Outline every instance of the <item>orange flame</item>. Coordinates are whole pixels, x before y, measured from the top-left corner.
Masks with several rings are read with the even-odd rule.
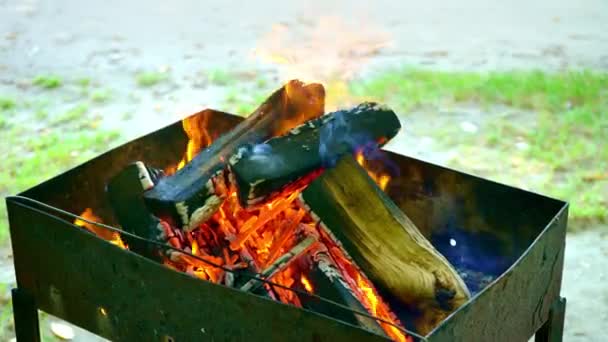
[[[100,237],[121,248],[127,249],[126,245],[122,240],[120,234],[84,221],[79,219],[75,219],[74,224],[78,226],[83,227],[99,236]],[[91,208],[86,208],[84,212],[79,216],[87,220],[95,222],[102,223],[102,220],[94,214]]]
[[[411,337],[407,336],[399,329],[393,325],[401,326],[400,322],[392,312],[386,303],[381,300],[377,291],[372,284],[350,260],[322,229],[321,230],[324,241],[328,246],[332,246],[329,250],[330,254],[343,274],[346,281],[356,292],[356,296],[372,315],[394,324],[392,325],[381,321],[377,321],[389,337],[395,341],[406,342],[412,342]]]
[[[369,166],[367,161],[364,156],[362,151],[356,151],[355,158],[358,164],[364,168],[368,173],[368,174],[380,188],[384,191],[387,187],[391,179],[391,176],[387,174],[380,171],[373,171]]]
[[[182,122],[183,129],[189,139],[187,144],[186,151],[180,162],[176,165],[170,166],[165,169],[166,174],[172,174],[181,169],[189,162],[205,147],[209,146],[213,139],[208,132],[209,116],[202,113],[201,114],[189,116],[183,119]]]

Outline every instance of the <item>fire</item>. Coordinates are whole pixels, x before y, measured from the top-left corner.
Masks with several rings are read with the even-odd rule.
[[[172,174],[184,167],[189,162],[201,151],[201,149],[210,145],[213,139],[208,132],[207,128],[208,124],[209,116],[205,115],[193,115],[182,120],[182,126],[188,138],[186,150],[182,159],[177,165],[170,166],[165,169],[166,174]]]
[[[121,247],[119,248],[127,249],[126,244],[122,240],[120,234],[98,226],[89,223],[79,219],[75,219],[74,224],[78,226],[83,227],[99,236],[104,239],[115,245]],[[79,216],[87,220],[95,222],[102,223],[102,220],[94,214],[91,208],[86,208],[84,212]]]
[[[345,279],[358,293],[357,297],[372,315],[397,325],[401,325],[399,321],[392,312],[386,303],[381,301],[377,291],[372,284],[350,260],[344,253],[321,228],[323,240],[329,247],[330,254],[340,269],[343,273]],[[381,326],[389,337],[396,341],[404,342],[408,342],[412,341],[410,337],[405,334],[393,325],[378,321]]]
[[[382,190],[386,190],[387,187],[391,179],[391,176],[381,171],[375,171],[370,168],[367,161],[364,156],[362,150],[356,152],[355,156],[357,163],[363,167],[367,171],[369,176],[375,181]]]
[[[238,200],[236,188],[223,177],[216,179],[216,188],[224,192],[225,200],[209,220],[190,232],[183,232],[166,221],[160,221],[166,236],[171,236],[167,243],[176,248],[183,249],[200,258],[234,271],[234,274],[186,255],[175,252],[169,253],[163,261],[166,266],[206,281],[233,287],[243,287],[238,282],[239,269],[264,275],[267,270],[266,279],[288,288],[303,288],[309,293],[316,292],[307,274],[312,264],[309,254],[304,253],[282,270],[274,271],[281,258],[311,234],[328,247],[329,253],[357,298],[370,314],[383,320],[378,322],[387,335],[396,341],[411,341],[401,330],[386,322],[400,326],[399,322],[385,302],[381,299],[373,285],[342,251],[335,242],[328,237],[297,199],[301,191],[311,180],[323,171],[319,170],[300,182],[294,183],[263,205],[253,208],[243,208]],[[184,120],[184,129],[190,139],[182,161],[171,170],[175,171],[182,167],[202,149],[210,144],[213,137],[206,133],[206,115],[199,115]],[[304,299],[296,292],[266,284],[259,289],[270,298],[289,304],[301,307]],[[382,189],[386,188],[391,178],[387,174],[371,171],[362,151],[356,153],[356,160],[363,166]],[[81,225],[122,248],[126,248],[119,235],[78,220],[74,223]],[[101,221],[88,208],[81,216],[99,222]]]
[[[302,285],[303,285],[307,292],[312,293],[314,293],[314,290],[310,282],[303,273],[300,278],[300,281]]]
[[[371,58],[390,45],[392,40],[388,33],[367,18],[357,18],[352,15],[347,19],[341,17],[325,15],[320,16],[316,12],[309,17],[318,19],[310,23],[310,27],[304,31],[294,26],[282,24],[274,24],[270,31],[260,39],[255,50],[255,57],[263,62],[268,63],[277,68],[284,79],[308,79],[318,81],[326,85],[326,89],[329,95],[326,102],[326,110],[333,110],[353,101],[354,97],[349,90],[348,81],[364,68]]]

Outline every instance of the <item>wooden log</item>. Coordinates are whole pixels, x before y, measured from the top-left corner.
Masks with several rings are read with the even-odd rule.
[[[334,112],[306,123],[293,129],[287,135],[270,139],[265,143],[250,149],[242,148],[229,159],[232,181],[236,183],[241,204],[247,206],[267,201],[274,196],[284,191],[287,186],[297,187],[298,182],[308,182],[307,176],[312,175],[323,167],[332,164],[342,156],[351,153],[366,144],[375,143],[383,144],[395,136],[401,127],[398,118],[392,110],[373,103],[365,103],[351,109]]]
[[[324,88],[319,84],[310,84],[306,85],[299,81],[294,80],[289,82],[270,96],[259,108],[227,134],[220,137],[195,157],[191,162],[171,176],[163,178],[155,187],[144,194],[147,205],[158,215],[170,215],[186,231],[192,230],[205,221],[217,210],[223,201],[223,194],[217,190],[213,177],[221,177],[226,161],[240,146],[259,143],[271,137],[283,134],[290,129],[304,122],[323,114],[324,108]]]
[[[306,274],[313,288],[314,293],[350,308],[355,312],[369,313],[366,309],[356,297],[353,291],[342,277],[339,271],[328,254],[326,248],[318,243],[318,247],[311,249],[312,270]],[[357,314],[340,307],[320,300],[314,297],[301,295],[299,300],[304,308],[362,327],[385,337],[386,335],[383,330],[376,320],[369,317]]]
[[[142,162],[138,161],[128,166],[110,180],[106,187],[106,191],[107,197],[115,215],[121,227],[126,231],[145,238],[164,243],[173,237],[168,236],[165,228],[159,219],[150,213],[144,202],[143,193],[154,186],[154,180],[161,176],[160,172],[147,168]],[[124,236],[125,241],[131,250],[141,255],[156,261],[161,261],[162,251],[158,247]]]
[[[420,314],[415,323],[417,330],[425,335],[437,324],[469,299],[470,295],[466,285],[451,265],[424,237],[409,219],[369,177],[366,171],[358,165],[351,156],[342,158],[335,168],[326,171],[303,191],[300,198],[303,204],[320,223],[320,228],[333,238],[348,256],[381,292],[385,291],[407,306],[415,308]]]
[[[271,279],[276,274],[284,270],[293,262],[311,247],[317,240],[314,236],[308,236],[301,241],[287,252],[281,256],[259,274],[259,278],[266,279]],[[263,283],[255,279],[251,279],[240,288],[241,290],[246,292],[250,291],[253,292],[263,285]]]

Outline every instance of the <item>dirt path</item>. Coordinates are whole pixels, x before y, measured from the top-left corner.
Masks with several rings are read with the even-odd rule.
[[[443,0],[417,1],[315,1],[298,2],[265,0],[248,2],[230,0],[205,5],[198,1],[169,2],[157,0],[86,2],[80,1],[0,0],[0,93],[27,98],[39,91],[28,86],[28,80],[40,74],[54,74],[73,79],[87,77],[100,86],[112,90],[112,101],[98,105],[104,117],[103,126],[124,129],[124,139],[153,130],[201,107],[216,106],[226,93],[226,88],[209,83],[209,74],[215,70],[252,70],[278,82],[293,65],[278,65],[261,60],[254,50],[262,47],[303,53],[292,62],[315,61],[304,71],[323,69],[326,75],[335,69],[345,74],[404,64],[452,70],[537,69],[586,68],[608,70],[608,2],[600,0],[541,0],[533,2],[518,0],[491,5],[481,0],[465,0],[449,6]],[[606,226],[568,237],[563,293],[569,299],[565,341],[603,341],[607,336],[601,327],[608,320],[608,294],[604,261],[608,255],[608,238]],[[411,144],[405,139],[392,148],[443,163],[450,157],[450,152],[433,148],[433,139],[425,139],[423,144]],[[151,89],[136,86],[135,73],[152,70],[167,74],[169,81]],[[0,265],[0,279],[5,285],[14,282],[10,258],[2,258]],[[81,101],[69,91],[58,90],[54,101],[60,105],[69,105]],[[237,81],[245,83],[254,78],[245,75]],[[416,132],[416,119],[409,122]]]

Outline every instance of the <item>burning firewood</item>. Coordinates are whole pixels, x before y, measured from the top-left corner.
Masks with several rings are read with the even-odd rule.
[[[283,270],[294,261],[309,249],[317,240],[314,236],[308,236],[295,246],[276,260],[259,274],[259,277],[263,279],[268,279],[273,277],[274,275]],[[255,279],[252,279],[239,288],[243,291],[255,291],[263,283]]]
[[[119,173],[112,178],[107,185],[106,191],[110,204],[119,223],[123,228],[126,231],[151,240],[165,243],[172,237],[167,235],[166,227],[162,224],[161,220],[150,213],[145,204],[142,196],[144,192],[154,186],[154,181],[158,179],[163,174],[159,171],[146,167],[143,163],[139,161],[129,165]],[[136,240],[130,239],[125,236],[125,239],[131,250],[141,255],[160,262],[160,252],[156,246],[146,244]]]
[[[311,250],[312,270],[308,273],[308,277],[316,292],[323,294],[323,297],[339,303],[354,310],[352,311],[367,313],[366,309],[357,298],[347,282],[343,278],[340,272],[327,252],[327,248],[323,244],[318,244]],[[352,324],[361,326],[380,335],[385,336],[385,332],[381,327],[376,320],[366,316],[357,314],[334,305],[329,304],[311,296],[301,296],[301,302],[303,307],[319,313],[325,314]]]
[[[301,200],[320,221],[321,231],[325,233],[327,238],[333,240],[378,288],[387,292],[403,303],[416,309],[421,314],[415,323],[417,330],[425,335],[438,323],[456,309],[467,301],[470,296],[468,289],[458,274],[450,264],[422,235],[411,221],[383,192],[351,157],[344,157],[335,168],[326,171],[302,192]]]
[[[146,202],[153,212],[161,216],[172,216],[184,230],[190,231],[209,218],[219,207],[224,199],[223,194],[216,190],[216,183],[213,177],[221,176],[226,161],[239,147],[249,144],[256,144],[264,141],[269,138],[283,134],[292,128],[306,121],[319,116],[324,113],[324,99],[325,95],[323,86],[319,84],[309,84],[305,85],[299,81],[293,80],[275,92],[257,109],[245,120],[228,133],[220,137],[207,148],[197,155],[191,162],[171,176],[161,179],[155,187],[144,194]]]
[[[262,202],[281,192],[288,185],[297,187],[298,181],[305,183],[311,180],[306,176],[314,176],[314,172],[335,161],[345,154],[353,153],[358,148],[370,142],[384,143],[396,135],[401,127],[398,118],[392,110],[372,103],[365,103],[351,109],[334,112],[306,123],[291,130],[289,134],[271,139],[265,143],[251,148],[243,147],[229,159],[230,170],[239,191],[239,198],[243,206],[253,205]]]

